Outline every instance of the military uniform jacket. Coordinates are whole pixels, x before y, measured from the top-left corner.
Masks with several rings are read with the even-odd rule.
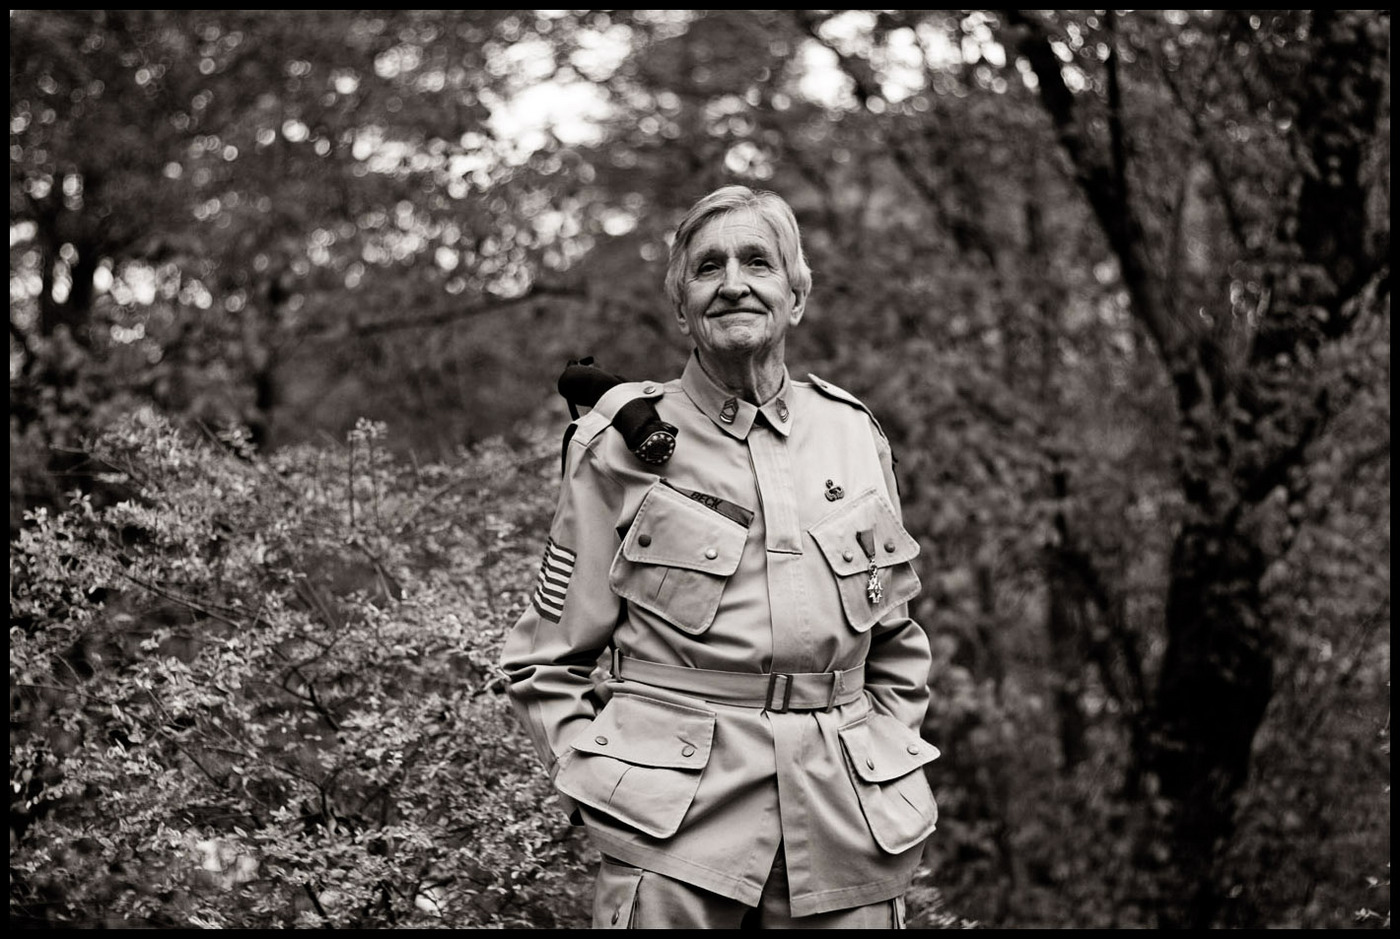
[[[779,393],[761,407],[733,398],[710,380],[693,354],[680,381],[635,384],[623,393],[651,396],[661,418],[679,428],[676,452],[663,467],[648,466],[628,451],[602,405],[579,419],[567,445],[561,493],[533,600],[508,637],[501,662],[510,681],[509,694],[564,802],[602,853],[756,906],[780,842],[785,850],[793,915],[802,916],[886,900],[905,893],[938,812],[922,768],[939,753],[917,733],[927,705],[930,652],[925,633],[906,613],[920,587],[912,565],[919,546],[903,529],[889,446],[875,421],[854,397],[820,380],[794,381],[785,373]],[[658,684],[610,678],[596,682],[595,667],[612,653],[663,665],[734,672],[812,673],[864,668],[864,693],[827,711],[732,705]],[[872,562],[883,591],[875,603],[868,589]]]

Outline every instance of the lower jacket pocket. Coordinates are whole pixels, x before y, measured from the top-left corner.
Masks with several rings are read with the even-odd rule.
[[[883,714],[872,712],[860,721],[839,729],[839,734],[848,767],[862,811],[876,843],[886,853],[899,854],[921,843],[935,829],[938,815],[937,805],[922,767],[939,756],[939,751],[898,720]]]
[[[694,798],[703,771],[709,761],[715,725],[715,713],[626,693],[617,693],[562,757],[554,782],[561,793],[650,836],[665,838],[676,833]]]

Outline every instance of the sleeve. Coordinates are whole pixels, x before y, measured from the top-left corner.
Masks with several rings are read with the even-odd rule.
[[[894,607],[871,629],[871,644],[866,663],[866,688],[876,710],[896,718],[917,732],[922,725],[930,698],[929,682],[932,659],[928,637],[923,628],[909,616],[907,602]],[[899,492],[893,469],[893,456],[887,440],[876,422],[872,418],[871,427],[884,476],[887,497],[902,525],[902,509]]]
[[[531,601],[507,637],[499,662],[507,680],[507,693],[552,780],[574,734],[591,722],[598,710],[592,673],[609,642],[619,615],[621,602],[608,585],[609,568],[619,544],[617,525],[622,502],[622,485],[606,473],[593,450],[575,440],[567,450],[561,490]]]

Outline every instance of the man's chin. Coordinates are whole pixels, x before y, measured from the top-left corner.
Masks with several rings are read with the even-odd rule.
[[[766,356],[772,351],[774,344],[766,334],[761,332],[715,337],[715,341],[708,344],[707,354],[717,360],[738,361],[749,360]]]

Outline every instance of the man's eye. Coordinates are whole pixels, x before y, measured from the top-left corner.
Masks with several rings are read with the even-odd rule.
[[[749,266],[764,269],[769,269],[773,266],[766,258],[756,257],[749,260]]]
[[[696,270],[696,274],[702,276],[713,274],[720,270],[719,266],[712,262],[704,262]]]

